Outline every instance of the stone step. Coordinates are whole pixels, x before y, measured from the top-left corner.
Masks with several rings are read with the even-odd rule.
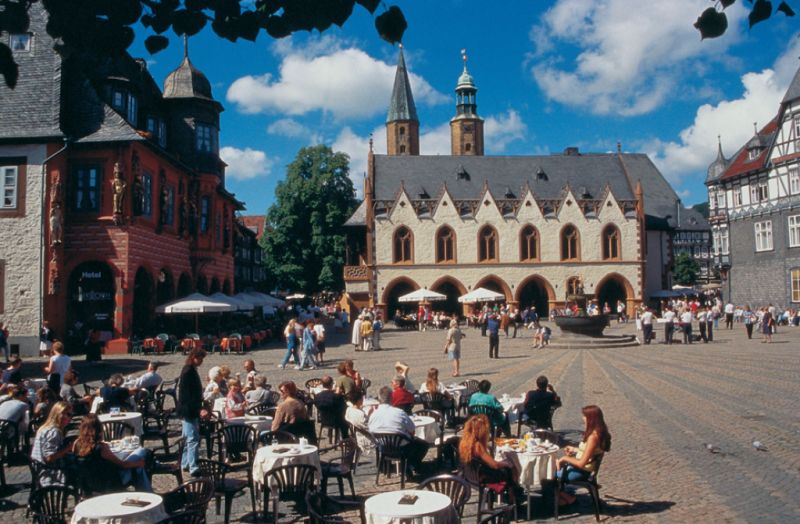
[[[553,338],[547,348],[554,349],[578,349],[601,348],[618,348],[638,346],[639,344],[633,335],[609,336],[599,337],[560,336]]]

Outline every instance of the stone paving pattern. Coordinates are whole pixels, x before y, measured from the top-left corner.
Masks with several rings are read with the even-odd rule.
[[[582,405],[601,405],[613,437],[612,450],[605,458],[600,476],[604,519],[625,522],[800,522],[800,501],[796,487],[800,478],[800,457],[794,453],[800,434],[797,400],[800,396],[800,329],[781,327],[772,344],[746,339],[743,326],[737,325],[733,331],[718,329],[714,343],[687,346],[655,344],[630,348],[561,350],[533,349],[529,332],[522,330],[518,339],[500,337],[500,360],[488,360],[488,340],[472,329],[465,329],[461,378],[491,379],[494,393],[517,395],[533,387],[538,374],[548,375],[565,404],[554,416],[554,428],[573,440],[580,438]],[[275,366],[284,353],[278,341],[248,354],[273,386],[288,378],[302,385],[309,378],[335,373],[336,362],[352,357],[364,377],[372,379],[371,394],[392,378],[394,361],[401,360],[411,365],[410,378],[419,388],[429,367],[439,367],[443,381],[451,383],[449,364],[443,356],[444,331],[410,332],[391,330],[384,331],[381,352],[356,353],[344,335],[329,335],[326,369],[317,371],[278,370]],[[0,522],[23,521],[29,478],[27,466],[22,463],[6,469],[10,487],[0,501]],[[148,357],[130,356],[106,359],[100,366],[76,362],[85,382],[119,371],[126,373],[142,370]],[[375,486],[373,458],[365,457],[356,476],[357,493],[364,498],[381,491],[399,489],[399,479],[381,477],[380,485]],[[588,496],[581,496],[577,504],[563,511],[561,517],[586,523],[594,520]],[[202,371],[223,363],[240,372],[242,355],[214,355],[207,358]],[[163,377],[171,378],[178,375],[184,358],[177,354],[161,356]],[[234,521],[254,522],[248,495],[234,501]],[[534,518],[545,521],[552,517],[550,502],[534,496]],[[156,491],[166,491],[176,486],[173,478],[157,477]],[[607,334],[632,333],[633,324],[612,325]],[[465,510],[464,521],[474,521],[476,509],[475,496]],[[292,513],[283,504],[284,521],[299,521],[303,517]],[[757,438],[769,449],[760,453],[750,445]],[[222,522],[222,516],[215,516],[212,503],[208,522]],[[719,448],[720,453],[709,453],[706,442]],[[335,483],[328,492],[336,494]]]

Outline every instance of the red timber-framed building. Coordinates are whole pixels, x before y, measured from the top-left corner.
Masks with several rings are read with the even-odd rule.
[[[0,34],[1,39],[15,42],[15,60],[20,64],[21,76],[16,89],[0,86],[0,169],[14,177],[4,177],[4,192],[12,185],[14,200],[5,199],[0,210],[0,226],[6,233],[0,241],[0,288],[5,288],[0,315],[10,326],[23,353],[29,353],[44,320],[60,339],[71,330],[97,328],[111,352],[126,351],[131,336],[153,332],[156,306],[194,291],[234,293],[235,214],[244,205],[225,189],[225,166],[218,153],[221,104],[213,98],[209,80],[193,66],[185,49],[182,64],[165,78],[163,93],[148,71],[145,62],[124,54],[112,57],[74,52],[57,52],[45,30],[45,13],[34,3],[30,32],[22,35]],[[14,248],[24,242],[29,248]]]

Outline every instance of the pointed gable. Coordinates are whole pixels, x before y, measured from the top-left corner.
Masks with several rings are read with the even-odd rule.
[[[390,104],[386,122],[401,121],[418,121],[415,105],[408,75],[403,52],[402,46],[401,46]]]

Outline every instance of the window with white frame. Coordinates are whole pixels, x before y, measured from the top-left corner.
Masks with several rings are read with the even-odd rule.
[[[129,93],[127,97],[127,118],[128,122],[135,127],[137,125],[138,109],[138,101],[135,95]]]
[[[727,229],[722,229],[719,234],[720,244],[720,253],[724,255],[729,255],[729,233]]]
[[[755,248],[757,252],[764,251],[768,251],[773,249],[772,228],[772,223],[771,219],[766,221],[758,222],[755,223]]]
[[[16,209],[17,205],[18,187],[18,170],[17,166],[2,166],[0,169],[0,209],[7,210],[12,209]]]
[[[789,184],[790,194],[794,195],[800,193],[800,167],[794,166],[789,169]]]
[[[732,189],[733,199],[733,207],[741,207],[742,205],[742,192],[741,187],[736,187]]]
[[[768,185],[766,181],[761,181],[763,182],[755,183],[750,185],[751,199],[751,204],[756,204],[766,202],[769,198]]]
[[[721,210],[725,208],[726,206],[725,192],[721,191],[716,194],[717,205],[716,207]]]
[[[794,137],[795,151],[800,153],[800,115],[796,115],[798,116],[794,116],[793,122],[794,128]]]
[[[796,268],[791,270],[790,276],[791,286],[791,302],[800,302],[800,268]]]
[[[788,218],[789,247],[800,247],[800,215],[788,216]]]
[[[748,160],[751,161],[756,160],[759,156],[761,152],[760,148],[755,147],[748,150]]]
[[[31,50],[32,34],[30,33],[18,33],[16,34],[11,34],[9,37],[9,46],[13,52],[28,52]]]

